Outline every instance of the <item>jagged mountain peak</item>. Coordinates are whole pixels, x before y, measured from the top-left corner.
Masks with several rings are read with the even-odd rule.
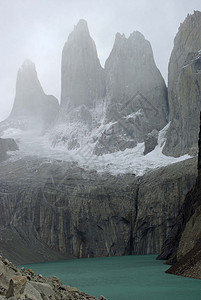
[[[12,110],[9,119],[16,120],[21,120],[31,126],[38,127],[42,126],[53,121],[58,112],[59,106],[58,100],[52,96],[47,96],[44,92],[39,80],[38,77],[35,65],[31,60],[28,59],[24,61],[17,74],[16,87],[16,93],[14,102]]]
[[[145,39],[144,35],[140,32],[139,31],[135,31],[131,33],[128,39],[129,40],[145,40]]]
[[[83,104],[88,106],[92,106],[96,100],[104,97],[105,90],[104,73],[99,61],[95,44],[89,33],[87,22],[84,20],[82,18],[74,28],[73,32],[69,36],[67,42],[65,43],[62,55],[62,81],[61,104],[63,110],[66,110],[66,107],[76,107]]]
[[[24,83],[26,82],[28,86],[33,84],[34,83],[30,81],[35,81],[35,85],[36,84],[42,89],[38,80],[36,68],[35,64],[30,60],[28,59],[26,59],[21,66],[18,71],[17,80],[17,84],[16,88],[18,88],[19,84],[20,86],[23,85],[23,81]]]
[[[126,37],[124,33],[122,34],[121,35],[118,31],[115,36],[115,41],[114,46],[120,44],[124,43],[125,44],[132,42],[138,43],[137,42],[145,41],[149,43],[145,38],[143,34],[142,33],[138,31],[133,31],[135,32],[132,32],[128,38]]]
[[[38,92],[43,93],[43,90],[40,83],[38,79],[37,73],[35,65],[31,60],[27,59],[26,59],[19,69],[18,71],[16,85],[16,92],[17,94],[21,94],[26,92],[26,94],[29,94],[29,90],[34,88],[33,87],[33,85]]]
[[[93,41],[90,35],[88,27],[87,21],[83,19],[80,19],[78,23],[74,27],[73,31],[70,34],[68,38],[68,43],[73,42],[76,40],[78,41],[81,40],[83,44],[90,41],[90,42]],[[82,46],[81,44],[80,46]]]
[[[20,69],[25,69],[30,68],[31,69],[35,69],[35,65],[30,59],[26,59],[23,63]]]
[[[80,19],[77,24],[77,25],[74,26],[74,31],[77,30],[77,31],[80,30],[84,31],[89,32],[88,25],[87,21],[83,19]]]
[[[122,34],[121,35],[118,31],[115,36],[115,42],[117,42],[121,40],[127,40],[124,33]]]
[[[198,11],[194,11],[193,14],[188,14],[183,23],[180,24],[178,31],[179,31],[183,28],[182,27],[191,25],[192,23],[192,27],[194,25],[196,25],[196,23],[200,24],[201,20],[201,12],[197,10]]]

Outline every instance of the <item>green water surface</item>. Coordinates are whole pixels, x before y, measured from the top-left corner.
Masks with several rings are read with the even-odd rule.
[[[109,300],[201,300],[201,280],[192,279],[166,274],[163,272],[169,267],[161,261],[157,261],[155,255],[137,255],[135,256],[112,257],[102,258],[78,259],[35,264],[24,265],[25,268],[32,268],[37,274],[41,274],[45,276],[56,276],[65,284],[74,286],[87,293],[99,297],[103,295]]]

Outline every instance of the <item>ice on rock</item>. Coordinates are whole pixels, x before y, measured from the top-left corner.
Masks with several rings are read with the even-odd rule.
[[[82,167],[89,169],[95,169],[99,172],[108,172],[115,175],[125,173],[132,173],[138,176],[140,176],[151,170],[174,163],[190,158],[190,155],[185,155],[178,158],[170,157],[163,155],[162,152],[165,142],[165,135],[168,128],[169,124],[159,132],[158,144],[154,150],[145,156],[144,155],[144,143],[140,143],[134,148],[103,155],[101,156],[97,156],[93,154],[94,143],[90,142],[93,136],[95,136],[100,133],[98,132],[103,130],[104,126],[103,123],[99,128],[95,129],[88,138],[88,140],[82,141],[82,148],[68,150],[63,142],[53,147],[50,137],[50,133],[46,133],[46,135],[42,136],[37,135],[37,132],[25,131],[14,129],[9,129],[5,131],[2,137],[5,138],[13,137],[17,142],[19,147],[18,151],[11,153],[11,159],[15,160],[27,156],[33,156],[45,158],[50,160],[75,161]]]

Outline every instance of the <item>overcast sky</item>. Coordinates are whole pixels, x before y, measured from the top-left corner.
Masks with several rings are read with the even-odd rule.
[[[156,63],[166,81],[169,57],[173,47],[173,41],[179,26],[184,20],[188,13],[193,13],[194,10],[201,10],[201,0],[103,0],[0,0],[0,121],[6,118],[11,111],[15,95],[15,88],[17,72],[19,68],[27,57],[35,63],[39,79],[46,94],[52,94],[60,100],[60,85],[61,53],[69,34],[80,19],[85,19],[88,23],[90,33],[96,44],[99,58],[103,67],[112,48],[116,32],[124,33],[128,37],[133,31],[137,30],[144,34],[145,38],[150,41],[152,46]]]

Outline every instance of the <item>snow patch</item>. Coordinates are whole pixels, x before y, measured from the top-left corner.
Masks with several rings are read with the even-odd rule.
[[[93,135],[96,136],[101,133],[106,126],[111,126],[111,124],[106,125],[102,124],[100,128],[95,129],[91,135],[87,143],[83,144],[81,148],[72,150],[67,150],[66,145],[62,143],[58,143],[54,148],[48,134],[43,136],[33,131],[24,131],[17,129],[9,129],[4,132],[3,138],[7,138],[10,137],[15,139],[20,149],[11,153],[11,160],[15,160],[27,156],[33,156],[47,159],[51,161],[56,160],[54,159],[65,161],[76,161],[82,167],[86,169],[95,169],[99,172],[108,172],[114,175],[120,174],[131,173],[140,176],[151,170],[191,158],[188,154],[177,158],[166,156],[161,153],[166,140],[165,136],[170,124],[169,122],[159,133],[158,140],[158,144],[153,151],[144,156],[144,143],[140,143],[134,148],[100,156],[93,155],[94,143],[89,142]],[[62,131],[63,127],[59,129]]]
[[[134,112],[122,118],[129,119],[133,118],[134,119],[138,116],[142,116],[143,114],[143,113],[142,109],[140,109],[136,112]]]

